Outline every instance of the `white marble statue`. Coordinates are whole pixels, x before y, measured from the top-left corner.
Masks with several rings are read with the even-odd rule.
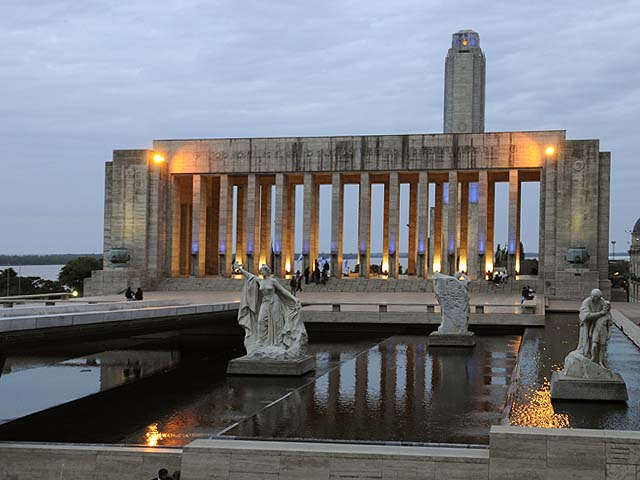
[[[441,309],[441,323],[437,332],[440,334],[464,334],[468,333],[468,327],[470,307],[470,296],[468,290],[469,279],[464,275],[457,273],[455,277],[446,275],[439,273],[434,273],[434,291]]]
[[[238,264],[234,262],[234,269],[240,270],[246,278],[243,288],[238,316],[238,322],[243,328],[245,332],[245,346],[248,358],[266,358],[278,360],[297,358],[305,355],[308,338],[307,333],[301,318],[301,304],[299,300],[288,292],[278,281],[271,276],[271,270],[264,264],[260,269],[261,278],[246,271]]]
[[[590,379],[604,379],[613,377],[613,372],[609,370],[606,363],[607,343],[610,336],[612,321],[610,312],[611,308],[610,303],[603,298],[602,293],[599,289],[594,289],[589,296],[582,302],[579,312],[579,319],[580,325],[578,347],[567,355],[563,372],[570,377]]]

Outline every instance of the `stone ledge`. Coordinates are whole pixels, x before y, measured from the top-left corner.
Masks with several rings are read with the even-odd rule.
[[[315,357],[309,355],[295,359],[279,360],[274,360],[262,358],[250,358],[246,356],[233,359],[228,363],[227,370],[228,375],[292,376],[301,376],[315,369]]]
[[[568,377],[563,372],[553,372],[551,383],[551,398],[554,400],[580,400],[603,401],[624,401],[628,400],[628,395],[625,383],[619,373],[614,373],[616,378],[612,380],[597,380],[583,379]]]

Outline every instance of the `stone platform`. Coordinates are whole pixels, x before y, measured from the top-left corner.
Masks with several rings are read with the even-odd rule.
[[[552,373],[551,386],[551,396],[552,400],[576,400],[599,401],[624,401],[628,400],[628,395],[626,385],[620,374],[614,373],[612,379],[584,379],[569,377],[562,372],[555,372]]]
[[[470,332],[463,334],[443,334],[436,332],[432,332],[427,338],[427,345],[431,347],[474,347],[476,343],[474,333]]]
[[[233,359],[228,363],[227,374],[232,375],[248,375],[271,376],[301,376],[315,369],[315,357],[307,355],[296,359],[278,360],[273,360],[262,358],[249,358],[245,356]]]

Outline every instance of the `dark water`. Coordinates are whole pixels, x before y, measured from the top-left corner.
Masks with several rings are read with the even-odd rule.
[[[509,416],[509,423],[513,425],[544,427],[640,430],[640,350],[614,326],[608,348],[608,361],[610,368],[621,374],[626,383],[629,396],[629,402],[551,401],[549,383],[553,371],[561,369],[566,355],[576,348],[578,336],[577,314],[547,314],[545,329],[528,329],[523,338],[519,367],[519,382],[513,393],[513,402]]]
[[[551,403],[547,379],[560,367],[566,353],[575,347],[577,332],[575,315],[548,315],[546,329],[528,329],[524,335],[478,335],[475,349],[426,349],[424,336],[395,336],[387,338],[360,333],[311,335],[310,353],[317,357],[317,372],[300,378],[226,377],[226,361],[243,353],[241,335],[223,335],[203,328],[88,344],[53,346],[0,359],[0,440],[166,445],[181,446],[195,439],[219,435],[266,438],[487,444],[490,426],[507,420],[514,425],[629,429],[640,430],[640,351],[616,329],[609,346],[609,364],[626,379],[630,398],[627,404],[569,402]],[[517,384],[510,385],[519,348],[521,353]]]
[[[343,362],[337,367],[308,385],[291,393],[287,398],[244,420],[224,434],[246,437],[323,439],[341,440],[456,443],[488,443],[489,426],[500,422],[506,398],[506,394],[521,338],[520,336],[480,336],[474,349],[426,348],[426,336],[395,336],[377,345],[353,359]]]

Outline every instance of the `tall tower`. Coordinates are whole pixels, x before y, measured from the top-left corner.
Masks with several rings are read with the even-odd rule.
[[[445,63],[444,121],[444,133],[484,133],[485,87],[485,76],[486,62],[484,54],[480,47],[479,34],[471,30],[461,30],[452,35],[452,45],[448,52]]]

